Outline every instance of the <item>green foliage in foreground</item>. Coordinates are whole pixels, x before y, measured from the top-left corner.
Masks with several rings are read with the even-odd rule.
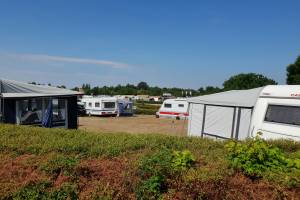
[[[139,173],[141,177],[142,181],[136,191],[138,199],[157,199],[160,197],[161,193],[167,190],[166,179],[176,176],[176,173],[181,172],[190,168],[195,162],[195,158],[189,150],[179,151],[172,151],[171,149],[163,148],[154,153],[146,155],[141,158],[139,165]]]
[[[79,130],[52,129],[24,126],[4,125],[0,125],[0,151],[14,152],[20,154],[28,153],[33,154],[47,154],[53,152],[61,154],[76,155],[79,157],[100,157],[98,156],[113,157],[119,155],[122,153],[144,149],[154,149],[162,147],[172,148],[178,150],[189,149],[192,151],[202,148],[204,153],[214,153],[209,151],[209,148],[216,149],[223,148],[223,142],[217,142],[207,139],[183,137],[178,137],[162,135],[138,134],[101,134],[91,133]]]
[[[71,175],[74,171],[74,169],[79,162],[78,158],[68,155],[61,155],[57,154],[59,155],[55,155],[48,160],[45,164],[41,166],[41,170],[45,171],[47,173],[53,175],[54,173],[57,177],[60,173],[63,173],[65,175]]]
[[[13,200],[66,200],[64,199],[76,200],[78,199],[77,186],[70,183],[64,183],[60,189],[51,190],[52,184],[48,182],[41,182],[39,183],[33,184],[29,184],[24,187],[17,193],[13,196]]]
[[[4,156],[11,155],[16,156],[24,154],[33,154],[30,156],[46,158],[33,164],[40,170],[48,176],[50,183],[30,183],[21,188],[10,190],[11,184],[0,183],[1,188],[9,188],[1,191],[0,200],[2,196],[17,199],[76,199],[81,192],[79,188],[77,168],[81,161],[92,158],[121,156],[120,158],[126,157],[130,163],[130,167],[128,180],[137,180],[137,184],[129,183],[127,192],[134,192],[139,199],[159,198],[174,189],[177,183],[190,187],[194,184],[206,182],[220,183],[227,180],[237,171],[242,171],[248,176],[253,176],[281,187],[300,188],[300,172],[299,168],[300,150],[300,143],[286,140],[269,141],[267,142],[260,139],[250,140],[244,142],[222,141],[189,137],[178,137],[162,135],[104,134],[96,134],[78,130],[50,129],[26,126],[0,125],[0,151]],[[100,197],[111,194],[115,194],[112,188],[107,188],[106,182],[101,182],[102,186],[98,185]],[[54,187],[54,179],[61,173],[69,178],[60,188]],[[194,165],[196,159],[198,165]]]
[[[271,145],[259,137],[256,137],[255,139],[244,142],[240,142],[232,141],[225,145],[227,152],[227,156],[233,168],[241,169],[245,174],[251,177],[257,178],[266,176],[267,177],[276,177],[275,174],[284,174],[284,178],[290,186],[294,184],[296,185],[300,184],[299,172],[297,176],[296,172],[300,170],[300,157],[295,157],[299,154],[294,154],[294,158],[290,157],[279,148]],[[298,177],[298,180],[290,180],[295,178],[295,176]]]

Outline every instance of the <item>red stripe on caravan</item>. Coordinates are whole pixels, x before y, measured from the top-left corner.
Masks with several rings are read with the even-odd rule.
[[[175,116],[180,115],[188,116],[188,113],[184,113],[172,112],[159,112],[159,114],[172,115],[177,115]]]

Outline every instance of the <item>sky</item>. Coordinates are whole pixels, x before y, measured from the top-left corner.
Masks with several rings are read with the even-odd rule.
[[[253,72],[262,74],[275,80],[280,84],[285,84],[286,72],[286,66],[294,61],[300,53],[300,0],[253,0],[249,1],[231,0],[133,0],[45,0],[41,1],[33,0],[20,1],[16,0],[0,0],[0,62],[1,78],[29,82],[48,83],[70,87],[79,86],[86,82],[94,86],[114,85],[131,83],[136,84],[141,81],[145,81],[152,86],[189,88],[197,89],[204,86],[222,86],[223,81],[236,74]]]

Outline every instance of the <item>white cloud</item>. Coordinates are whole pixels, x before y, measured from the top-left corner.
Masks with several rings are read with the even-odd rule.
[[[75,57],[55,56],[48,55],[42,54],[2,54],[2,56],[10,57],[12,59],[25,61],[36,62],[42,62],[50,64],[55,63],[65,63],[84,64],[95,65],[108,66],[108,67],[120,69],[125,68],[129,68],[129,64],[112,61],[95,59],[81,58]]]

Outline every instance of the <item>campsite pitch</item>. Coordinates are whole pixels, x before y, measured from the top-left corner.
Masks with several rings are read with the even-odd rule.
[[[156,118],[152,115],[137,115],[133,117],[79,117],[79,129],[96,132],[111,133],[122,133],[147,134],[151,133],[172,135],[181,136],[185,136],[187,132],[187,120],[181,120],[161,118]]]

